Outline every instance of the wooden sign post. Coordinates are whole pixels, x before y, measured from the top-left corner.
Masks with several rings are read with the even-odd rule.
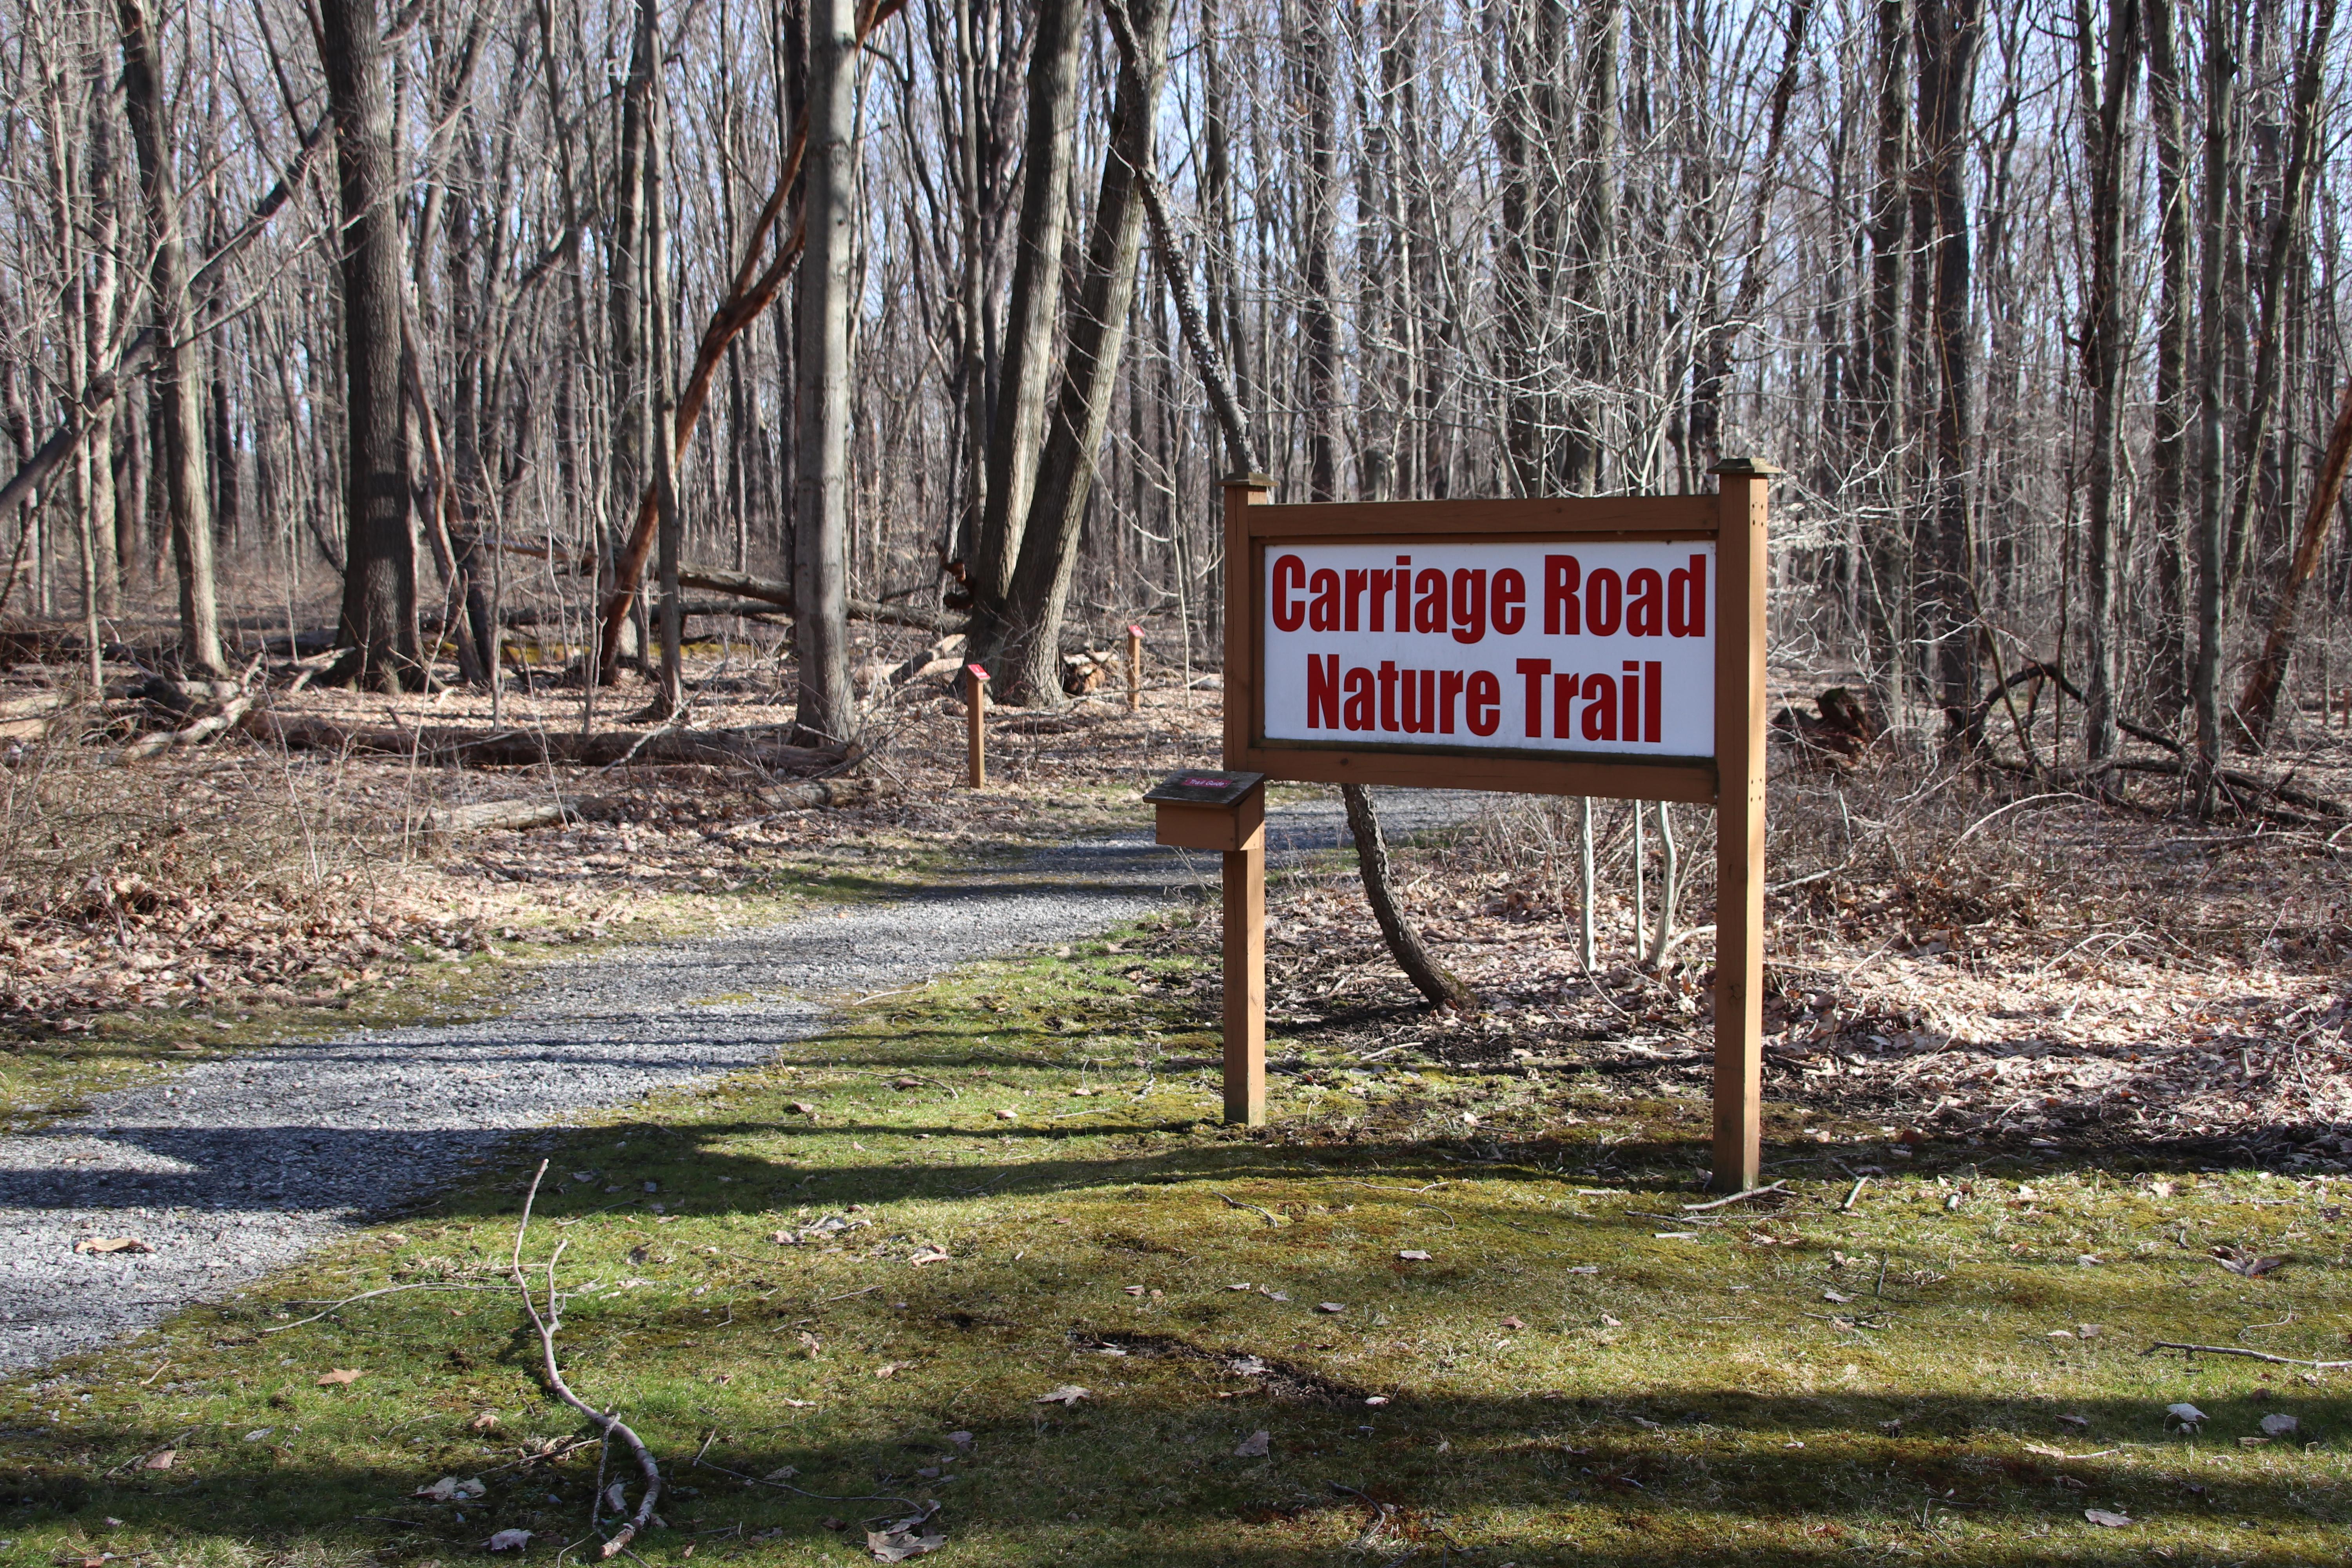
[[[1717,495],[1271,506],[1271,480],[1254,475],[1226,480],[1225,776],[1612,797],[1715,805],[1719,812],[1713,1186],[1727,1192],[1753,1187],[1760,1166],[1760,1026],[1765,764],[1765,567],[1769,465],[1738,459],[1717,466]],[[1236,842],[1226,853],[1226,1108],[1229,1121],[1263,1119],[1263,840],[1253,857]]]
[[[985,786],[986,778],[984,738],[984,715],[988,673],[978,664],[972,663],[966,666],[968,735],[968,787],[977,790]]]
[[[1139,626],[1131,624],[1127,627],[1127,649],[1128,706],[1129,711],[1139,710],[1140,700],[1143,634]]]

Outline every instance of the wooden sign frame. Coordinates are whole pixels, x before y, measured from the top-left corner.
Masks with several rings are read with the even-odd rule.
[[[1717,494],[1690,496],[1271,505],[1272,481],[1262,475],[1238,476],[1224,481],[1224,768],[1278,780],[1632,798],[1716,805],[1718,815],[1713,1186],[1736,1193],[1756,1185],[1760,1167],[1762,895],[1766,768],[1765,683],[1767,493],[1772,465],[1737,458],[1716,466]],[[1706,759],[1640,760],[1268,741],[1259,710],[1265,551],[1274,544],[1374,542],[1393,543],[1685,542],[1713,543],[1717,554],[1714,756]],[[1264,836],[1224,855],[1225,1110],[1229,1121],[1264,1121]]]

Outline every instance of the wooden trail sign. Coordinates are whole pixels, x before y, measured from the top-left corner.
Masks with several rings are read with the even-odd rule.
[[[1227,480],[1223,768],[1235,777],[1604,796],[1716,805],[1719,815],[1713,1184],[1725,1192],[1753,1187],[1759,1175],[1763,864],[1766,492],[1773,467],[1740,458],[1717,465],[1716,496],[1271,505],[1271,480],[1254,475]],[[1225,863],[1226,1111],[1229,1121],[1263,1121],[1264,834],[1218,835]],[[1162,839],[1206,846],[1194,805],[1161,804]],[[1262,819],[1262,785],[1253,781],[1234,811]]]

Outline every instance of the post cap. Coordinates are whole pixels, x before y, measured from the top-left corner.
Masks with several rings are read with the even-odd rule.
[[[1222,482],[1227,488],[1236,488],[1273,489],[1275,482],[1271,476],[1260,473],[1236,473],[1226,476]]]
[[[984,668],[976,663],[968,663],[967,668],[971,675],[977,679],[984,682],[989,680],[991,677]]]
[[[1784,470],[1768,460],[1746,457],[1727,457],[1706,470],[1710,475],[1728,477],[1770,477],[1781,474]]]

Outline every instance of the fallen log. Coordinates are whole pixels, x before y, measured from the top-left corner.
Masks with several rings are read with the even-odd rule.
[[[681,564],[678,574],[679,586],[732,595],[773,605],[793,614],[793,597],[789,584],[721,568]],[[942,636],[963,630],[962,619],[946,613],[853,598],[847,604],[848,618],[910,626]]]
[[[124,764],[146,759],[169,750],[191,748],[209,741],[248,721],[257,695],[250,693],[229,700],[218,711],[177,730],[159,731],[142,737],[124,748],[120,759]]]
[[[427,838],[440,843],[467,833],[497,830],[521,830],[576,821],[580,815],[577,805],[559,799],[481,802],[467,805],[430,810],[425,815],[423,826]]]
[[[625,821],[632,816],[628,800],[583,796],[482,802],[427,811],[423,828],[428,839],[443,844],[465,834],[487,831],[518,831],[589,821]],[[856,806],[873,804],[883,793],[873,778],[807,780],[751,790],[751,797],[762,806],[781,810]]]
[[[264,711],[247,713],[240,726],[255,738],[299,750],[408,756],[440,766],[534,766],[556,763],[603,767],[626,762],[752,766],[777,773],[810,773],[842,765],[847,758],[842,749],[796,746],[782,742],[778,730],[604,731],[591,735],[518,730],[491,731],[430,726],[415,729],[349,724]]]

